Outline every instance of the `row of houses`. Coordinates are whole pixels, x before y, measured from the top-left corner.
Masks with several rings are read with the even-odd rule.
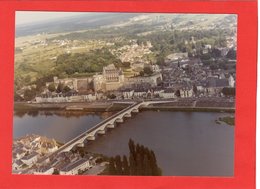
[[[57,95],[53,97],[36,97],[35,100],[38,103],[50,103],[67,102],[82,102],[86,101],[90,102],[95,101],[101,99],[103,95],[100,93],[95,93],[97,94],[80,95],[69,96]]]
[[[161,98],[165,99],[181,97],[182,98],[192,97],[193,96],[193,92],[192,88],[186,88],[178,90],[173,89],[173,88],[164,89],[160,88],[162,89],[137,89],[135,90],[131,89],[127,89],[122,91],[122,95],[124,99],[143,98]],[[179,90],[179,94],[178,92]]]

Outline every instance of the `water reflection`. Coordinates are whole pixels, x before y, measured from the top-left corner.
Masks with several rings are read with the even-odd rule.
[[[157,157],[157,162],[163,171],[163,175],[200,176],[233,176],[234,170],[234,131],[235,127],[222,123],[217,124],[215,120],[221,117],[229,115],[234,116],[231,114],[208,112],[159,112],[145,111],[135,115],[131,118],[129,118],[123,124],[119,124],[115,129],[111,130],[86,146],[87,150],[92,152],[104,154],[109,156],[122,155],[128,155],[128,141],[130,137],[135,141],[154,150]],[[71,112],[63,111],[40,111],[36,112],[30,112],[22,113],[17,111],[14,115],[14,124],[13,135],[15,139],[29,134],[36,134],[52,138],[64,143],[80,134],[114,113],[109,112],[101,113],[75,111]]]

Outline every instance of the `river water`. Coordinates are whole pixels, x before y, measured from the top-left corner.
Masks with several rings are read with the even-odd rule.
[[[218,124],[214,121],[220,117],[233,114],[209,112],[176,112],[164,111],[160,112],[150,111],[143,111],[126,120],[124,123],[120,124],[114,129],[106,133],[106,135],[98,137],[95,141],[89,143],[86,147],[88,151],[104,154],[109,156],[122,155],[128,155],[128,141],[131,137],[135,142],[153,149],[157,158],[158,165],[162,168],[163,175],[187,176],[233,176],[234,170],[234,127],[224,123]],[[65,142],[73,138],[112,114],[100,114],[70,115],[49,114],[43,113],[36,114],[14,115],[14,122],[13,137],[18,138],[30,134],[36,134],[56,139],[61,142]]]

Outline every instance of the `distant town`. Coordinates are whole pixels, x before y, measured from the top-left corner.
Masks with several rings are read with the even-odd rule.
[[[14,99],[16,111],[23,108],[32,109],[64,108],[64,110],[79,111],[93,111],[100,106],[104,106],[103,111],[107,111],[118,104],[123,104],[117,109],[118,113],[106,119],[103,124],[98,125],[84,135],[65,144],[60,143],[56,140],[33,134],[14,140],[13,147],[13,173],[24,174],[58,174],[63,175],[92,174],[96,175],[106,173],[111,162],[106,156],[85,151],[78,141],[91,140],[96,140],[95,133],[104,134],[106,126],[113,128],[114,122],[121,122],[122,116],[131,117],[131,113],[144,109],[160,110],[203,111],[235,112],[236,66],[236,52],[237,48],[236,19],[230,15],[215,19],[209,24],[206,16],[189,22],[177,21],[173,18],[144,15],[131,17],[125,26],[112,25],[103,28],[106,36],[101,33],[102,29],[84,31],[77,33],[48,34],[44,32],[33,35],[30,40],[18,36],[16,44],[15,89]],[[137,22],[143,23],[146,19],[152,23],[151,30],[141,30],[136,34],[122,35],[113,33],[113,28],[118,28],[118,33],[125,33],[125,27],[134,28]],[[40,62],[46,67],[42,70],[38,69]],[[47,54],[51,51],[57,54]],[[94,39],[87,39],[92,35]]]

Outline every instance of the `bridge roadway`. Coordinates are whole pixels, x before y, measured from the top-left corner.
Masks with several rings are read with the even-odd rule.
[[[75,138],[65,144],[59,148],[59,149],[52,153],[44,157],[37,162],[38,163],[42,163],[45,161],[54,157],[60,153],[64,151],[68,151],[72,149],[72,148],[78,144],[78,141],[80,141],[83,139],[85,140],[90,133],[97,130],[101,127],[105,125],[112,120],[117,118],[118,117],[124,117],[121,115],[123,115],[130,110],[136,109],[138,110],[141,105],[146,104],[146,105],[150,104],[149,102],[145,102],[141,101],[143,102],[137,102],[122,110],[106,119],[96,125],[85,132],[81,134]],[[71,147],[72,145],[73,147]]]

